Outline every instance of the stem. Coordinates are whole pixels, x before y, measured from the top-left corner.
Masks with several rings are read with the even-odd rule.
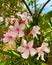
[[[36,9],[36,0],[34,0],[35,12],[36,13],[37,12]]]
[[[22,0],[26,6],[26,7],[31,15],[32,17],[32,13],[30,9],[25,1],[26,0]]]
[[[50,0],[48,0],[42,7],[39,13],[40,15],[46,5],[50,2],[48,1],[52,1]]]

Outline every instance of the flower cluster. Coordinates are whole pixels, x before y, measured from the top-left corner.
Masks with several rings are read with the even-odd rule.
[[[45,61],[44,56],[44,52],[49,53],[50,51],[48,48],[48,43],[42,43],[41,47],[35,48],[33,48],[33,40],[29,41],[27,45],[27,43],[25,39],[22,39],[22,41],[23,47],[19,46],[21,47],[18,47],[17,51],[21,52],[23,54],[21,54],[23,58],[27,59],[30,53],[31,56],[34,56],[37,52],[38,54],[37,60],[39,60],[40,56],[42,60]]]
[[[39,32],[40,28],[39,26],[33,26],[29,33],[27,34],[30,35],[30,38],[32,34],[33,39],[29,40],[28,44],[26,40],[25,41],[25,36],[27,36],[25,33],[27,32],[25,31],[27,26],[27,29],[29,27],[30,28],[29,24],[27,23],[31,23],[28,21],[32,21],[32,18],[29,16],[28,15],[26,12],[22,13],[22,14],[19,12],[16,14],[21,17],[21,20],[19,20],[19,19],[14,17],[8,18],[7,17],[5,22],[7,23],[5,24],[7,28],[8,26],[8,30],[9,31],[5,32],[4,36],[3,41],[5,43],[13,44],[17,37],[21,39],[22,43],[21,41],[22,46],[21,44],[17,49],[17,51],[21,53],[22,58],[26,59],[30,56],[28,55],[33,56],[38,53],[37,61],[38,59],[39,61],[40,56],[42,60],[45,61],[44,56],[44,52],[49,53],[50,51],[48,47],[48,43],[43,42],[41,46],[42,47],[39,47],[35,48],[33,43],[35,42],[33,42],[35,37],[38,41],[38,35],[40,35],[40,30]]]

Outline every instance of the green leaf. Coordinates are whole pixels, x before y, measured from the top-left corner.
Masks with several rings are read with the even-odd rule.
[[[19,57],[20,56],[17,52],[13,51],[12,52],[13,54]]]
[[[2,62],[0,62],[0,65],[5,65],[6,61]]]
[[[17,52],[10,50],[8,52],[1,50],[0,49],[0,54],[12,56],[18,56],[19,57],[20,56]]]
[[[41,65],[48,65],[45,63],[43,61]]]

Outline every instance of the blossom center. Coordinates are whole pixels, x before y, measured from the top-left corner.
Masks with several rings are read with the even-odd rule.
[[[29,46],[27,44],[26,49],[29,50]]]
[[[40,49],[40,53],[44,52],[43,49]]]
[[[25,21],[19,21],[19,24],[25,24]]]
[[[17,27],[16,30],[17,31],[19,32],[20,29]]]
[[[12,36],[8,36],[9,40],[10,39],[14,38]]]

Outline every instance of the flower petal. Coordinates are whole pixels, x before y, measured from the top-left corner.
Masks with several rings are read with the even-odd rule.
[[[38,52],[33,48],[31,48],[30,51],[30,55],[33,56]]]
[[[33,40],[31,40],[28,44],[29,47],[33,47]]]
[[[37,35],[35,34],[33,34],[33,39],[35,36],[37,40],[39,40]]]
[[[19,15],[17,16],[21,16],[21,12],[19,12],[15,14]]]
[[[5,25],[7,27],[9,23],[10,22],[6,22]]]
[[[43,42],[42,45],[42,47],[47,47],[48,45],[48,43]]]
[[[18,26],[19,27],[18,19],[15,23],[15,26]]]
[[[39,26],[34,26],[33,29],[37,31],[41,29],[40,28]]]
[[[14,31],[14,26],[9,26],[9,30],[12,31]]]
[[[42,53],[41,56],[41,60],[45,61],[44,57],[44,53]]]
[[[23,37],[24,36],[24,32],[22,31],[19,32],[19,37]]]
[[[37,30],[37,34],[40,34],[39,30],[38,32]]]
[[[39,52],[38,55],[37,60],[39,60],[40,56],[41,56]]]
[[[8,40],[5,36],[5,38],[3,38],[3,42],[5,43],[9,41]]]
[[[21,53],[22,57],[22,58],[27,59],[29,55],[29,51],[25,51],[22,55]]]
[[[24,47],[25,46],[28,44],[25,43],[27,43],[25,39],[22,39],[22,43]]]
[[[13,44],[14,43],[14,39],[10,40],[8,40],[8,42],[9,44]]]
[[[20,47],[17,48],[17,51],[22,52],[26,51],[25,50],[24,48],[20,46]]]
[[[25,24],[21,23],[23,24],[20,24],[20,29],[23,30],[25,29]]]
[[[51,52],[50,51],[50,49],[46,47],[45,49],[44,47],[44,51],[47,53]]]

